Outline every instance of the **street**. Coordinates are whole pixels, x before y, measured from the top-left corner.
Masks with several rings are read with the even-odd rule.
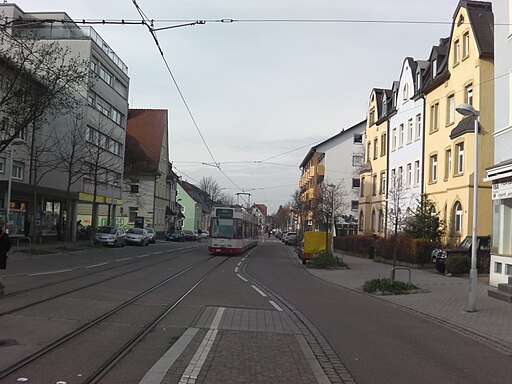
[[[369,295],[332,284],[310,274],[297,260],[291,248],[272,238],[245,254],[238,256],[209,256],[206,241],[194,243],[172,243],[160,241],[148,247],[103,248],[32,256],[13,253],[1,278],[6,290],[0,300],[0,383],[13,383],[25,380],[30,383],[276,383],[342,383],[484,383],[492,376],[495,383],[509,383],[509,372],[504,368],[509,364],[510,356],[450,329]]]

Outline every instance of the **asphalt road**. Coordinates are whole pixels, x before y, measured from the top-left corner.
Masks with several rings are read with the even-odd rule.
[[[256,250],[245,270],[248,275],[260,281],[295,307],[312,322],[328,341],[357,382],[361,384],[392,383],[510,383],[510,357],[486,346],[470,338],[366,294],[335,286],[304,272],[302,265],[293,261],[288,248],[278,241],[267,241]]]

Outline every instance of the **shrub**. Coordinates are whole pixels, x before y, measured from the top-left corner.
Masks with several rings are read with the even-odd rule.
[[[382,278],[380,279],[373,279],[365,282],[363,286],[363,291],[369,293],[373,293],[378,291],[384,294],[391,294],[395,295],[400,294],[404,294],[411,290],[418,289],[414,284],[398,281],[394,281],[389,278]]]
[[[374,249],[376,241],[376,238],[372,236],[360,235],[353,236],[334,237],[334,248],[345,251],[352,252],[363,255],[368,256],[370,252],[370,249]]]
[[[455,256],[450,256],[446,258],[445,265],[447,273],[456,274],[456,275],[465,274],[469,273],[471,266],[471,258],[467,255],[453,255]]]
[[[335,268],[347,267],[348,266],[337,257],[332,255],[332,253],[328,252],[324,252],[319,254],[315,257],[309,262],[308,267],[316,269]]]
[[[429,263],[431,259],[431,253],[434,248],[439,247],[439,244],[423,239],[414,239],[405,234],[400,234],[396,236],[397,246],[397,260],[415,264],[422,264]],[[394,237],[382,238],[377,241],[376,246],[378,255],[384,259],[393,260],[393,245]]]

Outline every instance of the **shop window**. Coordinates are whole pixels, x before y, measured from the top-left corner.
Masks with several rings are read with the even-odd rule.
[[[494,264],[494,272],[498,274],[501,274],[502,272],[502,263],[496,262]]]

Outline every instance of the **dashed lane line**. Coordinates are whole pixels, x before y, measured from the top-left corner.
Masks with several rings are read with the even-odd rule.
[[[282,312],[283,310],[278,304],[271,300],[269,300],[269,303],[278,311]]]
[[[84,267],[86,268],[92,268],[105,265],[110,264],[107,262],[102,262],[104,263],[95,264]]]
[[[252,285],[250,286],[258,292],[258,293],[264,297],[268,297],[266,293],[265,293],[260,289],[254,285]]]
[[[246,282],[248,282],[248,280],[239,274],[236,275],[241,279]]]
[[[38,273],[28,274],[28,276],[37,276],[53,274],[63,273],[67,272],[71,272],[73,270],[71,269],[67,269],[65,270],[60,270],[44,272]]]

